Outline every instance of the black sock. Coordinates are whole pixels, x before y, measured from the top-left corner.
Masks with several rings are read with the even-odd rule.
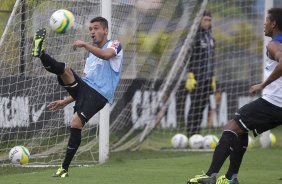
[[[67,149],[66,152],[65,158],[63,163],[62,166],[65,170],[68,170],[68,168],[75,154],[78,149],[81,142],[81,129],[73,128],[71,128],[70,131],[70,136]]]
[[[41,62],[46,70],[57,75],[60,75],[64,73],[65,65],[65,63],[59,62],[54,59],[47,54],[43,53],[40,56],[40,58]]]
[[[237,175],[244,155],[247,149],[248,145],[248,135],[249,134],[245,133],[240,135],[239,134],[237,144],[235,145],[235,149],[231,152],[230,157],[230,163],[229,168],[226,174],[226,178],[230,180],[231,180],[233,175]]]
[[[233,132],[229,131],[224,131],[221,138],[220,139],[218,144],[216,147],[213,155],[212,162],[208,171],[206,174],[209,176],[213,175],[218,173],[224,162],[234,148],[235,145],[237,141],[237,134]]]

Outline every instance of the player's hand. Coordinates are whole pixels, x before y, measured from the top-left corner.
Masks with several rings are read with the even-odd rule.
[[[254,96],[264,88],[262,83],[261,83],[259,84],[258,84],[251,86],[249,90],[249,94],[252,96]]]
[[[76,40],[73,44],[74,45],[72,45],[74,50],[76,50],[78,48],[85,47],[86,43],[86,42],[80,40]]]
[[[55,111],[56,111],[65,107],[66,105],[64,101],[65,100],[58,100],[54,101],[47,105],[49,106],[47,106],[50,110]]]
[[[191,72],[190,72],[187,74],[187,78],[185,86],[188,91],[190,92],[194,89],[195,89],[197,82],[193,73]]]

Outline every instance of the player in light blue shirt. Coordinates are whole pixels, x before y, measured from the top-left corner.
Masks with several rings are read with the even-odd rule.
[[[34,48],[32,54],[35,57],[39,57],[46,70],[57,75],[60,86],[61,85],[67,90],[70,96],[63,100],[52,101],[48,106],[50,110],[59,110],[75,100],[74,110],[75,110],[71,121],[70,136],[64,160],[61,167],[52,175],[55,177],[68,177],[68,168],[81,142],[81,130],[85,124],[91,117],[104,107],[107,102],[113,103],[114,93],[119,82],[122,65],[123,50],[121,44],[116,40],[107,40],[108,30],[108,21],[102,17],[95,17],[90,22],[89,31],[94,44],[90,44],[84,41],[78,40],[73,43],[73,49],[83,48],[90,52],[89,56],[86,60],[84,71],[85,75],[84,77],[80,77],[70,68],[65,63],[57,61],[47,54],[45,52],[44,47],[45,43],[46,29],[42,29],[37,31],[34,37]]]

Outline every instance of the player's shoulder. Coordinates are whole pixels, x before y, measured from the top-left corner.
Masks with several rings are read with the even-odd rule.
[[[275,57],[278,52],[281,53],[281,49],[282,47],[280,42],[274,41],[272,41],[268,43],[266,47],[267,49],[267,54],[270,59],[275,60]]]
[[[271,41],[267,44],[266,49],[267,47],[268,51],[275,50],[281,50],[281,42],[275,41]]]
[[[118,54],[122,49],[122,46],[120,42],[117,40],[110,40],[109,43],[108,48],[112,48],[116,50]]]
[[[111,46],[116,47],[121,46],[121,43],[117,40],[110,40],[109,43],[110,46],[113,47]]]

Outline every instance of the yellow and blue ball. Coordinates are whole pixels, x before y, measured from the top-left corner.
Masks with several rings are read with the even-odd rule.
[[[56,11],[51,15],[50,20],[50,26],[52,30],[58,33],[64,33],[68,31],[72,26],[74,21],[74,17],[73,13],[68,10],[65,9],[61,9]]]
[[[9,153],[9,158],[12,164],[18,164],[22,165],[28,163],[30,158],[30,153],[26,147],[22,146],[16,146],[12,148]]]

